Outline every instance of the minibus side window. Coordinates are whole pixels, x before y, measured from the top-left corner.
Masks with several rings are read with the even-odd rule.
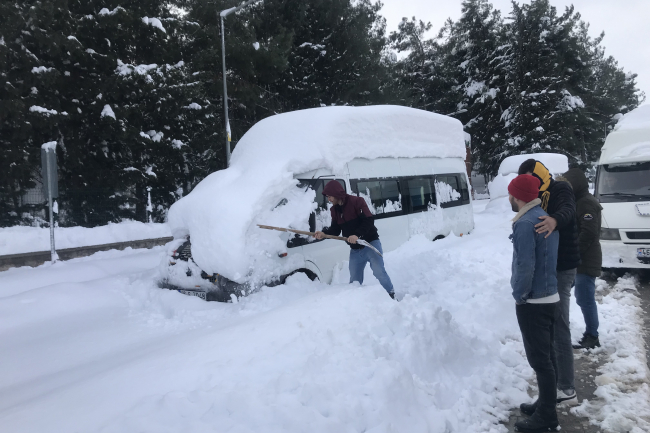
[[[410,205],[410,211],[415,212],[426,211],[431,204],[436,205],[435,193],[435,189],[433,186],[433,178],[412,178],[407,180],[406,181],[408,190]]]
[[[462,204],[469,204],[470,202],[470,195],[468,185],[466,178],[463,174],[459,174],[458,176],[460,180],[460,188],[461,198]]]
[[[355,189],[358,196],[364,198],[371,212],[377,216],[387,216],[402,212],[402,207],[401,196],[397,180],[360,180],[355,182]]]
[[[446,208],[461,205],[462,203],[460,189],[457,175],[451,174],[445,174],[441,175],[436,175],[435,188],[441,208]]]

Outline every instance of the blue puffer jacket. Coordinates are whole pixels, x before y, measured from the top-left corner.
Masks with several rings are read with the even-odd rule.
[[[557,277],[556,268],[558,252],[559,234],[555,230],[547,239],[544,234],[537,234],[534,226],[541,221],[539,217],[548,214],[537,204],[522,215],[513,223],[513,232],[510,238],[513,243],[513,255],[511,284],[513,297],[517,303],[525,303],[527,299],[536,299],[546,297],[557,293]]]

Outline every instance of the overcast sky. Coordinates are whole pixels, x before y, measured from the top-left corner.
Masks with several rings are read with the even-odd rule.
[[[606,47],[606,54],[614,57],[625,71],[637,73],[637,86],[648,95],[645,103],[650,103],[650,22],[650,0],[551,0],[551,4],[557,8],[559,12],[563,12],[565,7],[573,4],[584,20],[590,24],[590,32],[593,38],[605,30],[605,38],[602,45]],[[455,21],[461,16],[461,0],[381,0],[384,5],[381,14],[387,19],[387,32],[395,31],[402,17],[415,17],[425,22],[431,22],[436,34],[448,17]],[[508,0],[491,0],[494,7],[500,11],[504,17],[509,15],[512,3]],[[517,3],[530,3],[530,0],[521,1]]]

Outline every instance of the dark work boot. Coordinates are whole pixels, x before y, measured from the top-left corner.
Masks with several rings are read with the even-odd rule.
[[[389,296],[393,299],[395,299],[395,293],[393,292],[389,292]]]
[[[548,416],[541,416],[538,411],[529,418],[518,421],[515,424],[515,431],[525,433],[537,433],[557,431],[559,426],[557,415],[554,413]]]
[[[538,402],[538,400],[536,400],[532,403],[523,403],[520,405],[520,409],[521,413],[528,416],[532,416],[537,408]]]
[[[584,334],[578,344],[571,346],[575,349],[593,349],[600,346],[599,338],[597,336],[593,336],[589,334]]]

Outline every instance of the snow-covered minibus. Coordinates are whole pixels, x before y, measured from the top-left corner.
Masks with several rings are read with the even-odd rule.
[[[322,194],[323,186],[331,180],[340,182],[347,193],[363,197],[373,213],[384,252],[394,250],[416,234],[435,240],[453,234],[457,236],[468,234],[474,227],[470,190],[464,160],[466,153],[463,129],[459,121],[450,117],[411,108],[394,106],[367,106],[363,107],[325,107],[279,114],[260,121],[245,134],[234,149],[230,167],[212,174],[171,207],[167,218],[175,238],[168,246],[168,254],[161,265],[160,286],[208,300],[226,301],[249,293],[262,286],[281,285],[288,276],[300,272],[329,284],[336,264],[348,259],[349,247],[345,242],[327,239],[319,241],[311,237],[260,229],[258,225],[278,226],[313,232],[330,224],[329,204]]]
[[[604,268],[650,268],[650,105],[643,105],[623,116],[606,139],[598,165],[595,187],[595,195],[603,207],[602,214],[601,242]]]

